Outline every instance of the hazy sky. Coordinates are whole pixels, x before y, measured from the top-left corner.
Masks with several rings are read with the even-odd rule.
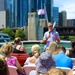
[[[67,19],[75,19],[75,0],[54,0],[54,6],[55,6],[59,7],[59,11],[66,10],[67,14]]]

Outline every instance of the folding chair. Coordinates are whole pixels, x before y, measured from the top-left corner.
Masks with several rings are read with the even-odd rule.
[[[18,75],[17,70],[18,69],[14,66],[8,66],[9,71],[9,75]]]
[[[36,70],[36,66],[34,65],[24,65],[23,68],[26,74],[26,75],[30,75],[29,74],[32,70]]]

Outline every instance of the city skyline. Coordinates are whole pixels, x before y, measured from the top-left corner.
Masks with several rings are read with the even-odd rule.
[[[75,19],[75,9],[74,11],[75,5],[75,0],[70,0],[72,1],[66,0],[54,0],[54,5],[55,7],[59,7],[59,12],[63,10],[65,10],[67,13],[67,19]]]

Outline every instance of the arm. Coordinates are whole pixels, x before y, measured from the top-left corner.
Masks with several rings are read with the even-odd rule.
[[[46,43],[49,38],[50,38],[50,34],[49,33],[45,33],[42,41],[40,42],[42,43]]]
[[[55,33],[57,34],[54,34],[55,38],[56,38],[57,42],[61,42],[60,41],[59,33]]]
[[[24,51],[24,53],[27,53],[25,47],[23,46],[21,46],[21,51]]]
[[[55,35],[57,42],[60,42],[60,38],[58,38],[56,34]]]
[[[29,65],[29,61],[30,57],[28,57],[24,63],[24,65]]]
[[[22,73],[23,71],[23,70],[18,61],[17,59],[16,62],[16,66],[18,69],[19,73]]]

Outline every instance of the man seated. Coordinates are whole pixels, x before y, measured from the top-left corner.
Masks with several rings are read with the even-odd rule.
[[[66,55],[65,54],[66,50],[64,46],[59,46],[57,49],[57,53],[59,54],[54,55],[54,58],[56,62],[56,67],[63,67],[72,68],[73,67],[73,63],[71,58]]]

